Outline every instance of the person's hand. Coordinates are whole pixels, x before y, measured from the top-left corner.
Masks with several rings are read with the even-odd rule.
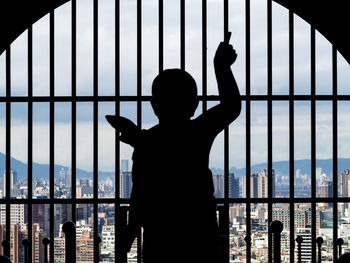
[[[230,66],[236,61],[237,57],[236,51],[233,49],[232,45],[228,44],[231,36],[231,32],[228,32],[223,42],[220,43],[217,49],[214,59],[214,65],[215,67],[226,66]]]
[[[119,139],[123,142],[128,144],[132,146],[134,146],[137,137],[140,130],[139,129],[133,122],[126,118],[119,116],[110,115],[106,115],[106,118],[109,123],[116,129],[120,136]]]

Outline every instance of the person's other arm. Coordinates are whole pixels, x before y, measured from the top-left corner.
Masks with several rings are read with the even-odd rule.
[[[220,43],[215,55],[214,62],[215,73],[218,85],[220,103],[209,110],[198,118],[204,120],[205,124],[207,130],[214,132],[215,136],[218,133],[238,117],[241,111],[241,99],[238,87],[235,79],[230,67],[235,62],[237,55],[233,47],[229,43],[230,33],[225,37],[225,41]]]

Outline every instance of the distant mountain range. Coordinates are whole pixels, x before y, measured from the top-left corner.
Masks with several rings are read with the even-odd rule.
[[[43,164],[33,163],[33,180],[34,178],[47,180],[49,176],[49,164]],[[27,164],[13,158],[11,158],[12,169],[16,170],[18,175],[18,180],[27,180]],[[316,167],[322,168],[322,172],[328,175],[333,175],[333,159],[321,159],[316,161]],[[295,170],[300,168],[301,174],[311,174],[311,163],[310,159],[305,159],[301,160],[295,160],[294,167],[295,165]],[[275,169],[276,174],[285,175],[289,175],[289,161],[279,161],[273,163],[273,169]],[[338,171],[340,172],[346,169],[350,169],[350,158],[338,158]],[[77,179],[84,178],[93,178],[93,173],[78,168],[76,172],[77,176]],[[240,168],[230,167],[230,173],[233,173],[240,178],[246,174],[246,168]],[[268,168],[266,163],[251,165],[251,172],[259,172],[263,169]],[[109,172],[99,171],[99,179],[103,181],[109,176],[112,180],[115,176],[113,172]],[[6,159],[4,154],[0,153],[0,171],[2,177],[2,173],[5,169]],[[59,165],[55,165],[54,170],[57,177],[61,169],[69,170],[69,167]],[[223,174],[225,170],[218,168],[211,168],[213,174]]]

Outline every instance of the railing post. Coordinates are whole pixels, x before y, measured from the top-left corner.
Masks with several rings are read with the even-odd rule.
[[[62,230],[65,235],[65,261],[75,263],[76,261],[76,241],[75,243],[76,235],[76,228],[75,224],[71,221],[67,221],[63,224],[62,229]]]
[[[273,248],[272,246],[273,252],[272,256],[273,256],[272,262],[276,263],[280,263],[281,261],[281,233],[283,230],[283,226],[282,222],[276,220],[272,222],[270,226],[272,234],[272,242]]]
[[[8,240],[3,240],[2,243],[3,248],[4,252],[4,256],[8,256],[6,257],[10,258],[10,244]]]
[[[122,243],[127,241],[125,239],[127,232],[126,234],[127,228],[127,216],[128,208],[126,207],[120,206],[122,207],[119,207],[117,212],[116,229],[116,250],[117,248],[116,255],[116,262],[121,263],[127,263],[127,252],[125,248],[125,244]]]
[[[24,248],[24,261],[25,263],[29,263],[29,248],[30,244],[28,239],[24,239],[22,242],[22,244]]]
[[[316,241],[318,248],[318,263],[321,263],[322,259],[321,252],[321,248],[323,243],[323,239],[322,237],[318,237],[316,240]]]
[[[251,236],[249,235],[247,235],[244,239],[246,243],[246,247],[249,248],[247,247],[251,248]],[[247,248],[247,253],[246,255],[247,261],[245,262],[250,263],[251,261],[251,256]]]
[[[298,245],[298,263],[301,263],[301,245],[303,241],[303,238],[301,236],[297,236],[296,241]]]
[[[97,257],[100,261],[100,245],[101,241],[102,241],[100,236],[98,235],[96,236],[95,237],[95,241],[97,244],[98,249],[99,250],[95,251],[96,255],[96,259]]]
[[[44,263],[48,263],[48,246],[50,245],[50,241],[49,238],[44,238],[42,241],[42,242],[44,246]]]
[[[338,259],[342,254],[342,246],[344,243],[343,239],[342,238],[338,238],[336,241],[336,245],[338,246]]]

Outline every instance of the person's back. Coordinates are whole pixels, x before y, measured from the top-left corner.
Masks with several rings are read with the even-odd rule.
[[[217,255],[217,234],[216,211],[212,175],[208,167],[210,150],[213,142],[218,133],[239,115],[241,107],[241,102],[237,86],[229,66],[236,60],[236,54],[226,39],[219,47],[214,60],[216,74],[219,88],[220,104],[210,109],[195,119],[190,121],[198,104],[196,83],[188,73],[179,69],[166,70],[160,73],[153,82],[152,91],[152,107],[159,120],[159,124],[148,130],[140,130],[126,119],[109,120],[121,133],[121,139],[134,147],[132,176],[133,180],[133,187],[131,197],[129,228],[131,233],[143,226],[144,233],[143,242],[144,262],[201,262],[215,262]]]

